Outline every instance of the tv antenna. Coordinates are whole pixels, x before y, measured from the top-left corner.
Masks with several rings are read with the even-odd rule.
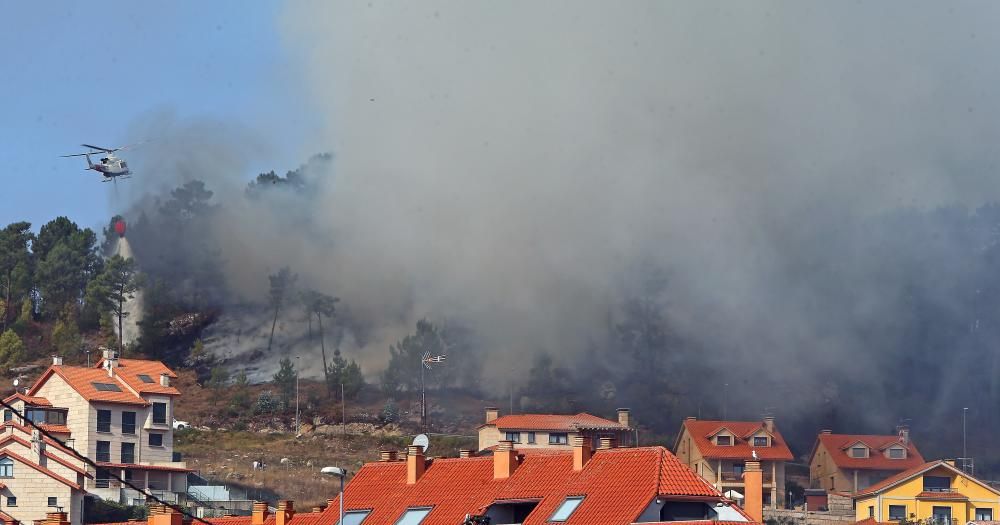
[[[420,369],[421,373],[420,379],[421,397],[421,428],[426,430],[427,422],[426,400],[424,371],[432,369],[432,364],[443,364],[447,357],[446,355],[438,355],[434,356],[429,352],[425,352],[421,357],[421,365]]]

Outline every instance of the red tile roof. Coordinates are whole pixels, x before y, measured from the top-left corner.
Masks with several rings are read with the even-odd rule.
[[[902,459],[889,459],[881,451],[894,444],[901,444],[899,436],[890,435],[820,434],[817,439],[817,444],[823,444],[831,459],[838,468],[846,469],[901,470],[905,470],[924,463],[924,459],[911,439],[908,444],[906,458]],[[854,458],[849,455],[849,447],[858,442],[865,443],[871,450],[868,458]],[[812,455],[815,455],[818,446],[814,446]]]
[[[941,492],[925,491],[917,494],[916,498],[921,499],[944,500],[968,500],[968,497],[958,492]]]
[[[852,524],[855,525],[899,525],[899,522],[881,522],[876,520],[875,518],[870,517],[863,520],[857,521]]]
[[[122,381],[108,376],[107,371],[103,369],[54,365],[49,367],[28,391],[29,395],[36,393],[49,379],[53,374],[58,375],[72,388],[88,401],[92,401],[147,406],[148,402],[139,396]],[[109,383],[117,385],[121,391],[103,391],[96,388],[93,383]]]
[[[160,374],[166,374],[171,378],[178,378],[177,374],[160,361],[128,359],[119,359],[116,369],[116,375],[126,382],[132,389],[142,394],[180,395],[179,391],[171,386],[164,387],[160,383]],[[154,382],[150,383],[140,379],[138,375],[147,375]],[[103,357],[94,367],[100,369],[103,365]]]
[[[757,452],[758,459],[763,460],[789,461],[794,457],[782,435],[776,428],[771,432],[767,432],[762,422],[727,421],[713,420],[695,420],[689,419],[685,420],[677,440],[678,446],[683,433],[687,432],[703,457],[715,459],[737,459],[752,460],[753,450]],[[735,434],[733,446],[718,446],[709,438],[724,428]],[[772,438],[770,447],[754,447],[748,440],[758,431],[763,431],[769,434]]]
[[[162,465],[125,464],[121,463],[95,462],[101,467],[116,469],[143,470],[156,471],[185,472],[193,472],[193,469]]]
[[[918,465],[914,467],[898,473],[868,487],[859,492],[857,496],[864,496],[873,494],[898,483],[919,475],[936,467],[942,466],[957,471],[954,467],[952,467],[942,460],[936,460]]]
[[[80,485],[65,478],[48,469],[33,462],[26,458],[8,450],[0,451],[0,457],[8,457],[37,471],[76,490],[81,490]]]
[[[62,465],[67,468],[85,476],[91,477],[83,467],[76,465],[69,461],[49,452],[46,449],[45,453],[45,457],[54,461]],[[31,448],[31,443],[24,439],[15,435],[9,435],[0,439],[0,447],[5,447],[0,451],[0,455],[7,450],[6,445],[13,441],[30,450]]]
[[[20,400],[29,405],[38,406],[52,406],[50,402],[46,399],[41,397],[36,397],[28,396],[17,392],[2,400],[6,403],[12,403],[15,401]]]
[[[531,414],[509,415],[500,417],[479,427],[494,425],[500,430],[534,430],[571,432],[586,429],[630,430],[630,428],[613,421],[586,413],[581,413],[574,415]]]
[[[539,500],[538,505],[524,521],[525,525],[545,523],[567,496],[582,495],[586,497],[566,523],[604,525],[632,523],[656,496],[689,500],[714,502],[722,500],[721,494],[661,446],[597,451],[581,472],[572,471],[572,452],[523,455],[511,478],[494,480],[493,457],[433,460],[417,484],[406,484],[406,461],[371,463],[364,466],[347,486],[345,497],[345,510],[373,509],[368,518],[372,523],[393,523],[410,507],[433,506],[425,521],[425,525],[460,523],[466,514],[484,512],[494,502],[504,500]],[[334,499],[327,509],[332,521],[337,511],[337,503]]]

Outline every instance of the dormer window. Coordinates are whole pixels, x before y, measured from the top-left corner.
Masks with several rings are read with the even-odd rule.
[[[753,447],[769,447],[769,441],[767,436],[755,436],[753,439]]]
[[[732,446],[732,437],[728,435],[720,435],[716,437],[716,445],[721,446]]]
[[[853,458],[868,458],[868,448],[863,446],[855,446],[850,449],[850,456]]]
[[[888,457],[891,459],[906,459],[906,449],[899,447],[893,447],[888,450]]]

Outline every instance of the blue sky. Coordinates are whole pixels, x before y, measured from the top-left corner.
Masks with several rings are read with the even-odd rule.
[[[246,177],[267,169],[281,171],[297,166],[308,155],[300,148],[305,136],[319,124],[299,91],[294,62],[284,48],[278,30],[281,4],[273,1],[238,2],[233,1],[148,3],[105,2],[17,2],[6,5],[4,30],[0,34],[3,73],[0,85],[0,161],[5,168],[0,224],[27,219],[35,228],[58,215],[66,215],[83,226],[98,227],[113,213],[111,184],[101,184],[99,174],[85,170],[83,160],[63,158],[58,155],[81,152],[80,142],[114,146],[144,139],[128,136],[129,125],[151,112],[166,111],[180,119],[208,118],[234,122],[268,141],[268,155]]]

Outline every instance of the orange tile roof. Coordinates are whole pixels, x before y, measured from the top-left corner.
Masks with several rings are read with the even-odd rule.
[[[906,458],[902,459],[889,459],[880,451],[894,444],[901,444],[899,436],[890,435],[820,434],[817,438],[817,444],[823,444],[831,459],[838,468],[847,469],[905,470],[924,463],[924,459],[911,439],[908,444]],[[868,458],[854,458],[849,455],[847,448],[859,441],[872,449]],[[812,455],[815,455],[818,446],[814,446]]]
[[[29,390],[27,394],[31,395],[38,391],[53,374],[57,375],[88,401],[92,401],[147,406],[149,403],[136,394],[122,381],[115,378],[109,377],[106,370],[96,368],[76,367],[57,365],[52,365],[42,375]],[[94,387],[94,383],[112,383],[118,385],[121,391],[101,391]]]
[[[678,446],[682,435],[686,430],[703,457],[715,459],[738,459],[751,460],[753,455],[755,449],[759,460],[764,460],[790,461],[794,457],[782,435],[776,428],[771,432],[767,432],[762,422],[727,421],[715,420],[695,420],[689,419],[684,421],[682,429],[677,440]],[[724,428],[737,436],[733,440],[733,446],[718,446],[709,438]],[[748,440],[753,434],[762,429],[769,434],[772,438],[770,447],[753,447]]]
[[[857,495],[861,496],[873,494],[904,480],[908,479],[938,466],[948,466],[943,460],[938,460],[920,464],[914,467],[898,473],[868,487],[859,492]]]
[[[0,457],[6,456],[39,472],[76,490],[81,490],[81,486],[59,475],[45,467],[39,465],[31,461],[26,458],[8,450],[0,451]]]
[[[193,469],[162,465],[125,464],[121,463],[100,462],[96,462],[98,466],[115,469],[143,470],[156,471],[185,472],[193,472]]]
[[[20,400],[29,405],[38,406],[52,406],[50,402],[46,399],[41,397],[34,397],[25,395],[15,391],[15,393],[2,400],[6,403],[12,403],[17,400]]]
[[[545,523],[567,496],[582,495],[586,497],[566,523],[604,525],[632,523],[655,496],[710,502],[723,501],[721,494],[682,463],[662,446],[597,451],[580,472],[572,470],[572,452],[522,455],[519,465],[509,479],[494,480],[493,457],[437,459],[431,462],[418,482],[413,485],[406,484],[406,461],[370,463],[362,468],[348,485],[345,494],[345,510],[373,509],[368,518],[372,523],[393,523],[410,507],[433,506],[424,525],[460,523],[466,514],[484,512],[494,502],[504,500],[539,500],[537,506],[523,522],[527,525]],[[333,499],[326,511],[334,522],[338,503]]]
[[[479,427],[493,425],[500,430],[530,430],[561,431],[570,432],[587,429],[631,430],[630,428],[613,421],[582,412],[575,415],[529,414],[508,415],[500,417]]]
[[[944,500],[968,500],[968,497],[958,492],[943,492],[925,491],[917,494],[916,498],[921,499]]]
[[[179,391],[171,386],[164,387],[160,383],[160,374],[166,374],[171,378],[178,378],[177,374],[160,361],[128,359],[119,359],[116,369],[116,375],[126,382],[132,389],[142,394],[180,395]],[[143,374],[147,375],[154,382],[150,383],[141,380],[138,376]],[[94,367],[100,369],[103,365],[103,357]]]
[[[870,517],[863,520],[857,521],[852,524],[855,525],[899,525],[899,522],[881,522],[876,520],[875,518]]]
[[[51,453],[46,450],[45,457],[54,461],[78,473],[88,477],[92,477],[86,471],[85,469],[70,462],[58,456]],[[5,447],[0,452],[0,454],[7,451],[5,445],[9,444],[12,441],[17,443],[30,450],[31,448],[31,443],[26,440],[15,435],[8,435],[0,440],[0,447]]]

